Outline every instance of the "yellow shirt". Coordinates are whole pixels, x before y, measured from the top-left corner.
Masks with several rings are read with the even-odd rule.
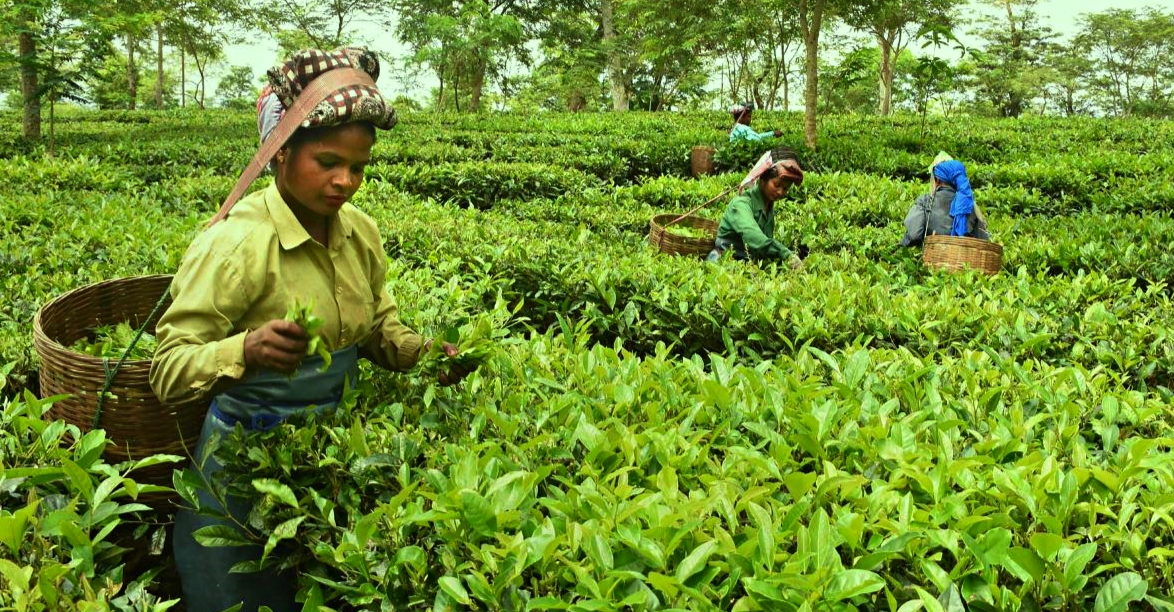
[[[209,394],[217,384],[243,378],[246,373],[243,345],[246,333],[283,316],[296,298],[301,304],[313,299],[315,313],[326,321],[318,332],[331,352],[358,342],[361,354],[387,369],[408,370],[416,364],[422,343],[421,337],[398,321],[396,305],[385,289],[386,262],[379,231],[371,218],[347,203],[329,223],[328,249],[311,238],[284,201],[274,185],[239,200],[228,217],[196,237],[186,253],[171,287],[173,302],[157,325],[157,349],[150,371],[150,385],[163,402],[173,404]]]

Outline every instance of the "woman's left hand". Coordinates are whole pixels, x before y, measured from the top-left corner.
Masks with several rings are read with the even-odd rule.
[[[438,373],[438,382],[443,386],[449,386],[458,383],[471,373],[472,369],[466,369],[455,365],[450,368],[448,372],[442,371]],[[445,341],[442,345],[445,355],[451,358],[456,356],[459,352],[458,347]]]

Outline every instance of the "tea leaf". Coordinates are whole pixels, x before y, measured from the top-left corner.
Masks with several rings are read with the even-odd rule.
[[[1102,586],[1097,595],[1094,603],[1093,612],[1123,612],[1127,610],[1130,603],[1143,599],[1146,595],[1148,588],[1147,582],[1138,574],[1131,572],[1125,572],[1112,577]]]

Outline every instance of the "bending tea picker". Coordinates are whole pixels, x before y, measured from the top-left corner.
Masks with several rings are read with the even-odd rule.
[[[796,154],[789,148],[780,146],[764,154],[738,186],[739,194],[731,200],[720,221],[714,247],[706,260],[713,262],[719,261],[726,251],[731,251],[735,260],[771,261],[786,262],[794,271],[803,267],[802,260],[790,249],[775,238],[776,204],[784,198],[792,185],[802,184],[803,172]]]
[[[768,130],[760,133],[750,127],[754,108],[752,104],[744,102],[735,105],[730,108],[730,113],[735,123],[729,132],[729,141],[733,142],[741,140],[748,141],[760,141],[768,138],[781,136],[782,132],[778,130]]]
[[[926,237],[932,235],[961,236],[985,240],[990,239],[986,221],[975,203],[974,194],[968,179],[964,164],[941,151],[930,166],[931,192],[918,197],[909,211],[904,221],[906,231],[900,242],[900,246],[920,246]]]
[[[150,386],[165,404],[205,398],[208,409],[194,456],[204,458],[211,442],[240,426],[249,434],[274,427],[292,415],[336,408],[347,386],[357,379],[359,360],[364,358],[390,371],[409,371],[435,345],[399,321],[397,305],[385,289],[386,263],[380,233],[373,220],[349,202],[361,186],[378,130],[395,126],[396,114],[375,84],[380,72],[377,56],[363,47],[301,51],[268,71],[269,87],[257,105],[260,149],[209,226],[188,248],[170,288],[173,301],[157,325],[157,349],[150,368]],[[187,611],[216,612],[241,604],[244,612],[267,606],[276,612],[296,611],[297,576],[289,570],[229,573],[234,564],[260,559],[261,546],[204,547],[193,534],[202,527],[238,528],[251,510],[243,500],[229,497],[226,508],[206,491],[199,492],[199,504],[219,517],[181,508],[176,517],[173,539]],[[236,201],[271,161],[275,179],[271,186]],[[439,371],[440,384],[459,382],[476,364]],[[198,468],[208,482],[224,468],[213,454]],[[441,341],[441,351],[455,358],[459,348]]]

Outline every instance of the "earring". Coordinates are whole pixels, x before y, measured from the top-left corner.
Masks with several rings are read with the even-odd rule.
[[[283,164],[285,161],[285,154],[281,153],[279,153],[276,159],[279,164]]]

